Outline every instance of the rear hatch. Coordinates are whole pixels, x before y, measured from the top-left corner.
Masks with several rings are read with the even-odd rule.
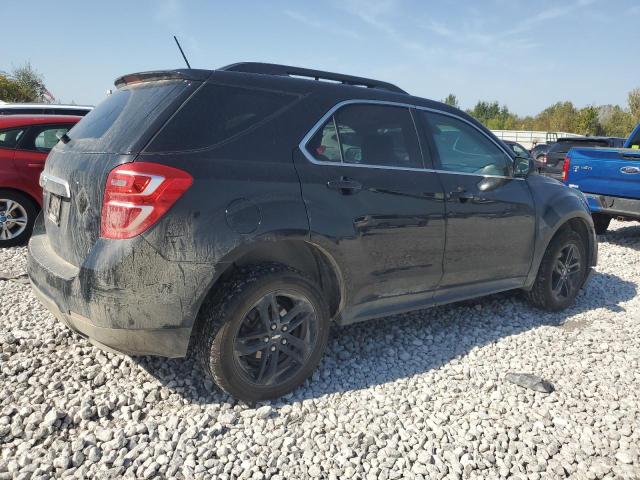
[[[49,154],[41,180],[44,192],[44,219],[47,236],[52,249],[66,261],[79,267],[99,237],[102,200],[106,179],[110,171],[118,165],[132,161],[159,129],[176,110],[197,88],[210,72],[190,71],[186,74],[176,71],[172,72],[154,72],[123,77],[116,82],[118,90],[108,97],[77,124]]]
[[[569,152],[570,163],[567,183],[571,186],[575,187],[586,193],[638,199],[640,198],[640,150],[634,149],[585,149],[575,148]]]

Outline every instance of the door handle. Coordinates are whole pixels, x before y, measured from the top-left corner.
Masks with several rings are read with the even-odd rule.
[[[330,189],[339,191],[341,194],[346,195],[354,194],[362,190],[363,186],[361,183],[344,176],[343,176],[338,179],[328,181],[326,186]]]
[[[470,200],[475,201],[481,201],[484,199],[476,195],[461,188],[451,192],[449,192],[448,197],[449,200],[457,200],[461,203],[464,203]]]

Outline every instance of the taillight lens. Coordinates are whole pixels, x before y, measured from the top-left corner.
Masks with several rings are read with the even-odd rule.
[[[565,182],[568,180],[568,176],[570,165],[570,159],[569,157],[565,157],[563,167],[562,177],[562,181]]]
[[[159,164],[147,162],[134,162],[116,167],[109,173],[106,184],[103,199],[100,236],[104,238],[120,239],[132,238],[144,232],[158,221],[185,192],[194,183],[191,175],[179,169]]]

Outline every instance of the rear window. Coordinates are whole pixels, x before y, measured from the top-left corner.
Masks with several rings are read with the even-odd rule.
[[[141,140],[153,133],[148,130],[163,113],[170,112],[177,102],[182,102],[191,83],[183,80],[148,82],[131,85],[118,90],[107,98],[89,113],[67,134],[71,140],[69,146],[73,148],[88,152],[111,153],[132,153],[136,147],[141,147]]]
[[[297,95],[281,92],[219,85],[207,83],[174,116],[146,150],[150,152],[164,152],[194,150],[210,147],[234,138],[271,119],[298,99]]]

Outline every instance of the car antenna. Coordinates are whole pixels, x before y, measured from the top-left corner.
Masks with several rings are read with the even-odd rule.
[[[173,37],[177,45],[188,68],[191,69],[189,62],[176,36],[174,35]]]

